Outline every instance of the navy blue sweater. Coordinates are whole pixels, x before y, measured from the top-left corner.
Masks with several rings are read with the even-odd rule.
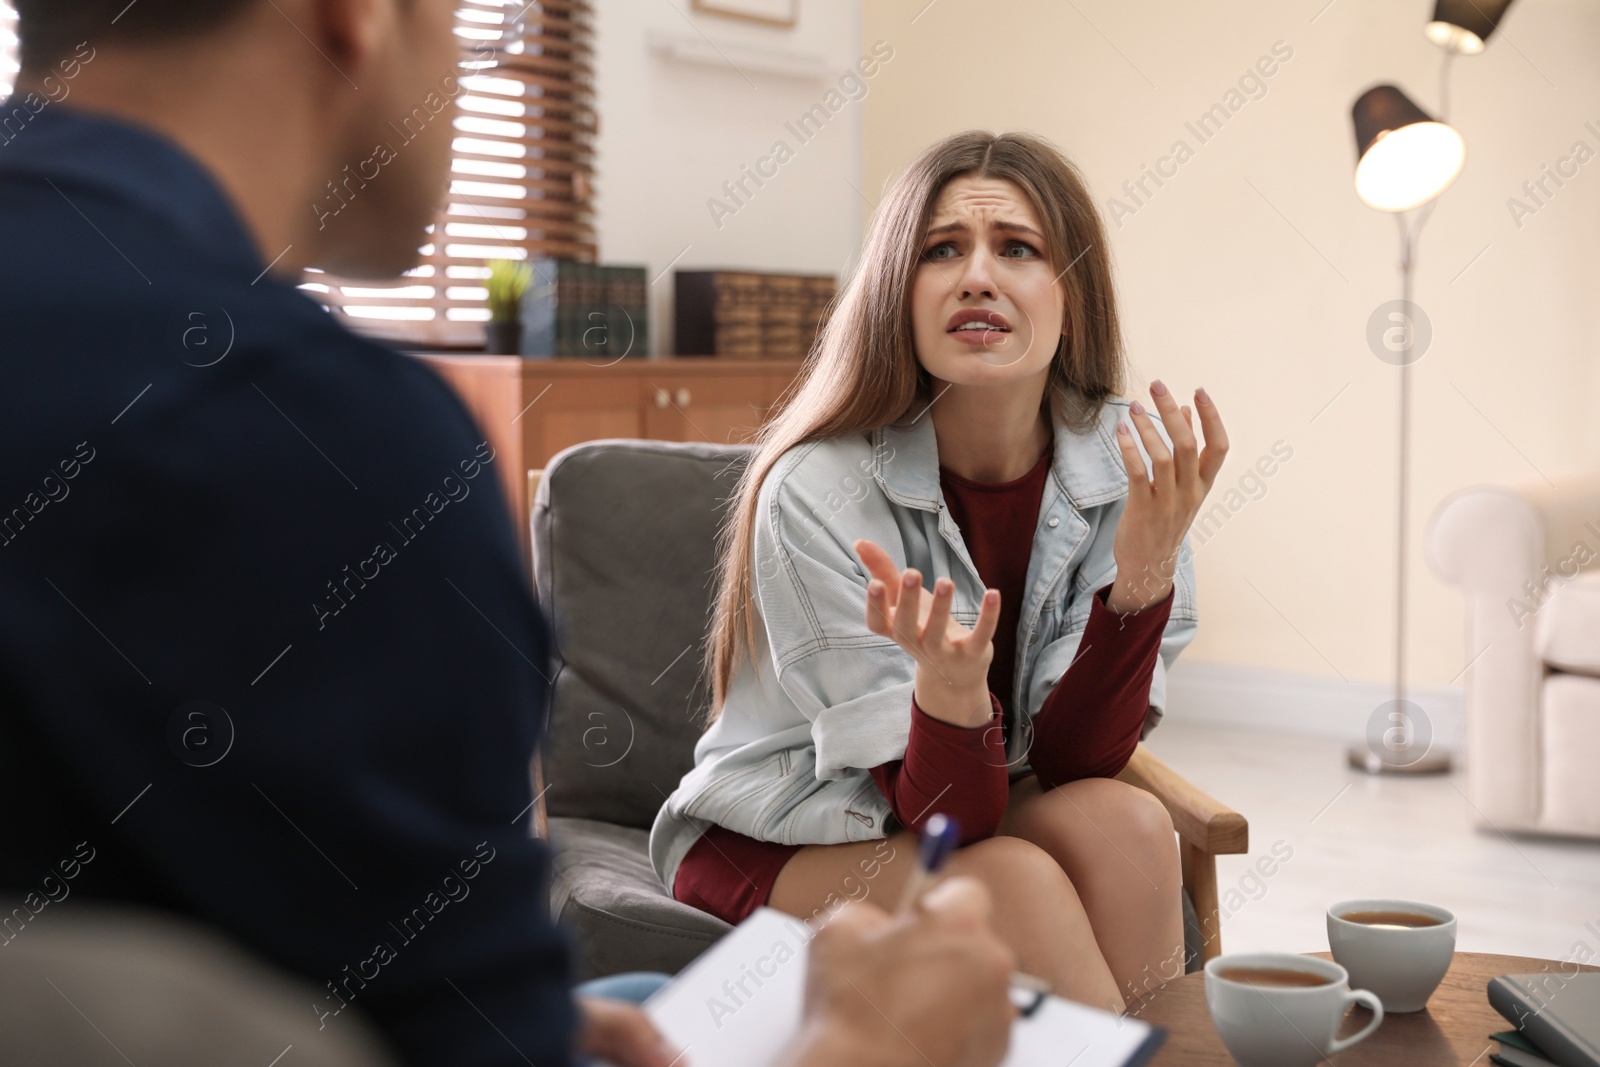
[[[530,590],[491,449],[455,395],[421,364],[344,330],[303,293],[264,272],[279,249],[258,251],[226,195],[199,163],[156,132],[53,102],[34,109],[12,99],[0,163],[0,894],[0,952],[71,899],[102,898],[156,906],[202,921],[312,983],[322,995],[305,1006],[329,1028],[350,1008],[368,1013],[407,1063],[564,1065],[575,1021],[569,993],[569,944],[548,918],[549,852],[529,836],[530,758],[543,721],[548,682],[546,621]]]

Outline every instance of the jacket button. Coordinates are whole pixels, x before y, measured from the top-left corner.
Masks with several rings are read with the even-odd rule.
[[[1048,521],[1047,525],[1052,528],[1059,526],[1059,518],[1055,517],[1051,517]]]

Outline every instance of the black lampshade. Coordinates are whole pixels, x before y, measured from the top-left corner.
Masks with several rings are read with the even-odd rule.
[[[1424,27],[1426,36],[1440,46],[1457,53],[1472,55],[1481,53],[1513,0],[1437,0],[1432,20]]]
[[[1354,103],[1352,113],[1358,152],[1355,186],[1360,199],[1375,209],[1393,212],[1408,210],[1436,197],[1453,182],[1464,164],[1465,144],[1459,133],[1446,123],[1435,121],[1394,85],[1383,84],[1368,89]]]

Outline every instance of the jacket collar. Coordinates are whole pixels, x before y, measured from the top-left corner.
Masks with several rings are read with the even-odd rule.
[[[29,97],[41,105],[0,153],[0,177],[26,176],[50,181],[68,199],[85,190],[107,194],[128,202],[169,227],[202,255],[223,260],[227,267],[256,274],[264,264],[245,223],[221,186],[204,166],[172,140],[149,128],[102,113],[41,100],[31,93],[4,100],[5,107],[30,114]]]
[[[1052,475],[1078,511],[1125,496],[1128,480],[1115,438],[1115,426],[1127,408],[1127,400],[1113,399],[1102,405],[1096,422],[1084,432],[1071,431],[1058,417],[1054,420]],[[937,444],[933,421],[925,409],[908,421],[891,423],[872,431],[876,476],[887,494],[904,505],[936,512],[941,497]]]

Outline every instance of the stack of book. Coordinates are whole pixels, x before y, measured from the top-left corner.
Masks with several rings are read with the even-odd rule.
[[[1500,1045],[1488,1058],[1502,1067],[1600,1067],[1600,973],[1580,973],[1575,965],[1569,975],[1566,970],[1567,960],[1560,971],[1500,976],[1491,980],[1487,989],[1490,1005],[1518,1028],[1489,1035]]]
[[[838,285],[833,275],[805,275],[722,270],[675,271],[675,353],[686,355],[709,355],[727,358],[796,360],[804,357],[811,348]]]
[[[519,352],[526,358],[581,357],[589,361],[613,361],[622,357],[645,358],[649,355],[646,268],[642,266],[609,265],[549,257],[529,260],[534,276],[520,303],[522,334]]]

